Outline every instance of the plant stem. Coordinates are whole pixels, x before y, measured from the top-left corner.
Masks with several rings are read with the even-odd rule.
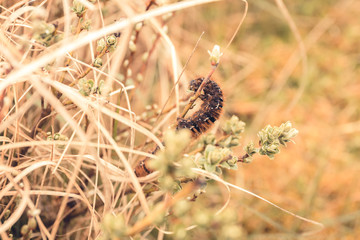
[[[196,92],[193,97],[191,97],[189,102],[185,107],[183,111],[179,117],[182,118],[183,118],[192,107],[197,98],[201,95],[201,92],[204,87],[210,79],[212,75],[215,71],[218,65],[217,63],[216,65],[212,66],[212,68],[210,72],[206,78],[201,84],[197,91]]]

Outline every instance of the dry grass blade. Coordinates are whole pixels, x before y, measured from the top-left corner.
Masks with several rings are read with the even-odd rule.
[[[245,1],[195,0],[171,2],[156,0],[134,1],[53,0],[45,1],[22,0],[0,2],[0,239],[97,239],[102,240],[130,238],[149,239],[217,239],[298,238],[309,236],[324,239],[356,238],[360,233],[358,180],[360,143],[359,133],[360,68],[358,52],[360,2],[355,0],[335,1]],[[188,120],[185,127],[196,131],[211,122],[213,126],[190,138],[184,133],[173,128],[180,122],[179,117]],[[199,77],[206,79],[195,94],[188,94],[189,81],[191,90]],[[210,79],[218,85],[220,91],[203,91]],[[273,162],[265,159],[276,156]]]

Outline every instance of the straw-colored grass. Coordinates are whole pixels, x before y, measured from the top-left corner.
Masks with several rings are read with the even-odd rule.
[[[63,0],[31,1],[10,1],[0,1],[0,239],[90,239],[103,238],[109,224],[107,216],[119,216],[109,225],[121,222],[122,226],[113,225],[127,238],[150,239],[215,239],[235,233],[245,239],[289,239],[307,236],[314,239],[355,239],[359,235],[360,197],[359,185],[360,113],[359,52],[360,26],[358,22],[360,3],[352,0],[322,2],[318,1],[233,1],[199,0],[175,2],[161,1],[80,1],[88,10],[78,17],[72,9],[74,3]],[[205,191],[192,202],[182,200],[200,192],[198,182],[184,183],[183,188],[174,195],[158,189],[158,171],[137,179],[133,169],[142,158],[157,158],[152,152],[156,146],[164,148],[163,133],[176,125],[176,118],[189,111],[189,94],[186,90],[190,79],[210,75],[222,86],[225,99],[223,115],[211,131],[219,134],[221,124],[235,114],[247,124],[241,146],[257,139],[256,132],[268,124],[275,125],[290,120],[299,131],[297,139],[272,160],[256,156],[251,164],[239,164],[239,170],[225,171],[220,177],[198,168],[192,169],[195,174],[211,179]],[[97,50],[97,40],[106,39],[114,33],[121,33],[113,51]],[[211,50],[216,43],[224,53],[218,66],[210,67],[207,50]],[[81,78],[93,80],[95,87],[104,81],[102,90],[92,88],[89,94],[82,93]],[[42,23],[57,30],[48,34],[50,40],[38,39]],[[38,225],[28,234],[20,234],[34,217]],[[176,215],[181,206],[188,206],[188,212],[180,217]],[[102,58],[102,66],[95,68],[95,58]],[[235,152],[241,156],[244,151],[240,146]],[[89,19],[90,29],[81,29]],[[61,137],[54,141],[54,134]]]

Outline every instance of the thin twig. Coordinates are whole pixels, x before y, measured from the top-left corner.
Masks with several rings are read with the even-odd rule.
[[[81,74],[77,77],[76,81],[75,81],[68,85],[70,86],[70,87],[76,84],[78,80],[84,77],[91,71],[93,66],[94,66],[94,64],[93,62],[90,66],[92,67],[89,67]],[[103,56],[107,51],[109,46],[107,44],[104,49],[100,52],[102,53],[97,54],[95,58],[99,58]]]
[[[196,50],[201,39],[204,34],[204,32],[202,32],[202,33],[198,39],[198,40],[195,45],[192,52],[191,53],[187,60],[187,61],[184,66],[176,82],[171,90],[168,98],[164,104],[159,115],[158,116],[155,122],[156,123],[162,114],[164,110],[165,106],[166,106],[170,99],[170,97],[175,89],[176,85],[179,83],[180,79],[192,57]]]
[[[205,80],[202,82],[200,86],[196,92],[193,97],[191,97],[189,102],[185,107],[183,111],[180,115],[180,118],[183,118],[192,107],[194,103],[201,94],[201,92],[203,88],[207,83],[210,79],[212,75],[215,71],[218,65],[217,63],[216,65],[212,66],[212,68]]]

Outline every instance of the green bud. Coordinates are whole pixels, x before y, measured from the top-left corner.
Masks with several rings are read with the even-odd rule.
[[[286,140],[287,139],[291,140],[289,139],[296,137],[299,132],[297,129],[293,128],[289,131],[288,132],[286,136]]]
[[[223,162],[219,165],[223,168],[230,169],[231,168],[229,163],[226,161]]]
[[[194,222],[201,227],[205,227],[208,226],[208,225],[212,219],[211,214],[205,210],[198,210],[194,216]]]
[[[281,131],[288,132],[291,130],[292,130],[292,125],[290,121],[286,121],[288,122],[281,124],[280,128],[283,130]]]
[[[101,58],[95,58],[94,63],[93,62],[94,67],[99,68],[103,65],[103,62]]]
[[[167,25],[163,26],[163,31],[167,34],[169,29]]]
[[[230,135],[230,136],[223,140],[219,142],[219,145],[222,147],[229,147],[230,143],[232,139],[232,135]]]
[[[33,39],[45,46],[49,46],[54,43],[54,35],[56,28],[54,24],[49,24],[43,21],[36,20],[32,25],[33,27]]]
[[[88,30],[86,31],[90,30],[91,24],[92,23],[91,19],[88,19],[84,21],[85,20],[81,19],[82,24],[81,27],[83,30]]]
[[[137,48],[135,43],[133,42],[135,41],[130,41],[129,44],[129,49],[131,52],[135,52]]]
[[[47,24],[46,26],[45,33],[47,35],[52,35],[55,31],[56,30],[55,25],[51,24]]]
[[[215,45],[210,53],[209,49],[208,52],[210,56],[210,62],[212,66],[216,66],[219,63],[220,59],[220,58],[223,54],[220,50],[220,46],[216,45]]]
[[[5,220],[9,218],[11,214],[11,210],[7,209],[4,214],[4,220]]]
[[[178,224],[173,231],[174,232],[173,237],[175,239],[185,239],[186,237],[187,232],[184,226]]]
[[[176,131],[167,131],[164,136],[164,139],[167,151],[168,152],[175,155],[179,155],[183,150],[186,146],[187,147],[190,142],[191,138],[190,131],[186,130],[188,129],[182,129],[184,130]]]
[[[232,153],[232,151],[228,148],[220,148],[220,152],[222,157],[222,159],[228,158]]]
[[[233,137],[235,138],[232,138],[231,143],[230,141],[229,147],[234,147],[239,145],[240,143],[239,139],[237,137]]]
[[[135,30],[138,31],[140,31],[143,26],[143,23],[142,22],[138,22],[135,26]]]
[[[64,34],[62,33],[58,33],[60,34],[56,34],[54,37],[54,43],[56,43],[62,41],[64,38]]]
[[[218,220],[225,224],[230,223],[231,223],[235,222],[237,218],[237,214],[236,211],[233,211],[229,209],[227,209],[224,211],[218,216],[217,220]]]
[[[109,46],[107,49],[108,52],[113,52],[116,48],[116,44]]]
[[[125,235],[126,231],[127,230],[125,221],[122,215],[113,216],[113,215],[109,213],[105,215],[102,222],[102,227],[105,233],[112,239],[123,237]]]
[[[251,140],[251,142],[247,144],[244,148],[245,152],[250,156],[254,155],[253,154],[257,153],[257,150],[254,146],[254,144]]]
[[[159,182],[161,186],[162,189],[166,191],[172,191],[176,185],[176,183],[174,179],[169,175],[165,175],[165,176],[159,178]]]
[[[100,95],[105,92],[106,85],[105,87],[105,81],[104,80],[100,80],[98,83],[98,86],[97,91],[99,95],[100,93]]]
[[[230,119],[226,121],[223,127],[223,129],[227,134],[231,134],[238,135],[242,133],[244,131],[245,127],[246,124],[244,122],[240,121],[238,117],[234,115]]]
[[[47,140],[52,141],[50,140],[54,140],[57,141],[55,140],[64,141],[68,141],[68,137],[59,133],[55,133],[53,136],[49,136],[48,135]],[[60,148],[58,149],[62,149],[66,146],[62,144],[57,144],[56,147]],[[32,216],[31,214],[30,216]]]
[[[243,159],[244,164],[245,163],[251,163],[253,160],[254,159],[250,156],[246,157]]]
[[[279,145],[275,144],[271,144],[271,145],[267,147],[267,151],[270,153],[271,153],[275,154],[279,152]]]
[[[55,133],[53,138],[55,139],[53,140],[59,140],[60,136],[60,134],[59,133]]]
[[[101,38],[101,39],[97,41],[97,46],[96,51],[99,53],[103,51],[105,49],[106,45],[105,39]]]
[[[110,35],[112,36],[108,36],[106,40],[106,43],[111,46],[115,45],[117,41],[116,36],[114,35]]]
[[[23,236],[28,234],[30,231],[29,226],[28,225],[24,225],[22,226],[20,231]]]
[[[242,235],[242,232],[241,227],[234,224],[227,224],[223,226],[221,232],[221,239],[229,239],[227,240],[235,239],[233,240],[241,239]]]
[[[208,154],[207,163],[213,165],[217,165],[223,158],[222,153],[217,149],[213,151]]]
[[[173,208],[174,215],[178,217],[180,217],[184,215],[188,212],[191,207],[190,203],[186,200],[182,200],[178,202],[177,202]]]
[[[89,96],[92,90],[93,90],[94,84],[94,80],[92,79],[86,80],[88,79],[82,78],[78,80],[79,91],[80,93],[85,96]]]
[[[214,173],[216,170],[216,166],[208,163],[206,162],[205,161],[204,165],[203,165],[205,170],[211,173]]]
[[[59,139],[57,140],[64,141],[68,141],[68,137],[64,135],[60,134]]]
[[[37,223],[35,218],[33,217],[29,219],[28,224],[30,230],[35,230],[37,226]]]
[[[35,209],[33,210],[29,210],[28,213],[29,216],[35,217],[39,215],[40,215],[41,211],[40,209]]]
[[[147,61],[149,56],[149,52],[145,52],[142,56],[142,61],[145,62]]]
[[[177,177],[181,177],[194,178],[196,175],[192,170],[193,167],[196,167],[194,161],[194,156],[188,156],[190,157],[185,157],[180,160],[179,163],[180,167],[176,168],[176,175]]]
[[[127,76],[130,77],[132,76],[132,71],[129,67],[127,70]]]
[[[280,152],[279,147],[279,145],[277,144],[272,144],[268,145],[263,145],[259,151],[260,154],[262,155],[266,155],[271,159],[273,159],[275,155],[276,154]]]
[[[142,82],[143,80],[143,75],[140,73],[139,72],[136,76],[136,78],[138,82]]]
[[[76,0],[73,1],[73,5],[72,9],[74,12],[78,17],[82,17],[82,16],[86,11],[86,10],[85,6],[78,1]]]
[[[292,141],[291,139],[297,135],[299,131],[294,128],[292,128],[291,122],[287,122],[282,124],[281,123],[280,127],[275,127],[277,126],[272,127],[269,125],[267,126],[258,133],[258,135],[260,139],[260,143],[261,147],[259,151],[260,154],[269,156],[270,158],[274,158],[274,155],[280,152],[279,146],[280,144],[286,146],[286,142]]]
[[[288,142],[292,141],[291,139],[298,135],[298,130],[294,128],[291,127],[291,123],[290,122],[286,122],[286,123],[281,125],[280,128],[284,129],[279,138],[280,143],[285,146],[286,146],[286,142]]]

